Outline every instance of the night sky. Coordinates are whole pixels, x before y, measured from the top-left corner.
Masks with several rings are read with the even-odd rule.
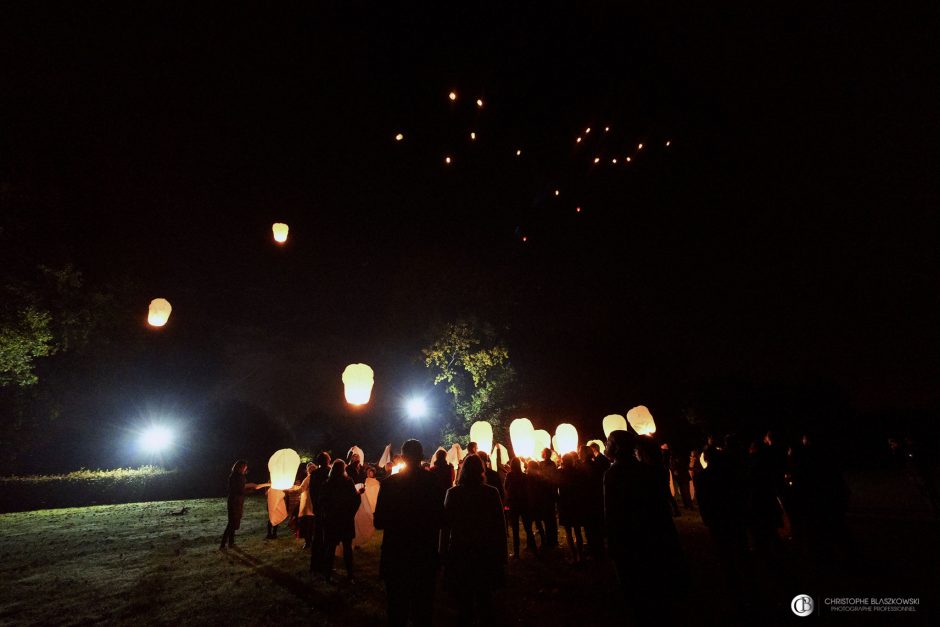
[[[347,363],[366,361],[377,371],[375,415],[393,415],[403,395],[429,386],[419,353],[433,324],[471,315],[494,324],[507,339],[528,416],[543,427],[568,419],[597,431],[602,415],[644,403],[676,420],[685,401],[714,382],[834,389],[854,410],[940,409],[940,300],[936,8],[905,14],[852,7],[758,7],[741,13],[606,7],[596,3],[445,3],[418,11],[393,4],[343,1],[274,9],[145,8],[138,4],[4,7],[2,19],[4,105],[0,177],[11,205],[3,209],[7,250],[29,250],[37,261],[72,260],[96,284],[132,279],[140,296],[139,311],[125,323],[143,328],[148,301],[162,295],[175,306],[169,326],[148,336],[151,347],[125,377],[96,387],[103,421],[168,397],[194,408],[199,398],[236,396],[293,422],[312,412],[343,412],[340,374]],[[274,221],[290,224],[290,241],[281,249],[270,240]]]

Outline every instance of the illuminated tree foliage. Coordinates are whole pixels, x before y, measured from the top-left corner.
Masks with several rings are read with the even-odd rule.
[[[510,364],[508,348],[497,337],[492,328],[487,325],[479,325],[471,320],[459,320],[445,325],[436,332],[432,343],[422,350],[426,367],[434,374],[434,385],[446,384],[446,390],[453,400],[454,417],[442,427],[442,441],[467,443],[470,426],[477,420],[488,421],[494,426],[494,441],[505,441],[506,432],[503,426],[503,417],[513,407],[509,395],[516,374]]]

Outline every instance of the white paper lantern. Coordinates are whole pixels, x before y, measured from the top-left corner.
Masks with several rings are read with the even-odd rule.
[[[627,430],[627,422],[623,415],[613,414],[605,417],[603,420],[602,424],[605,437],[609,439],[611,432],[619,430]]]
[[[171,304],[165,298],[156,298],[151,301],[148,310],[148,322],[151,326],[158,327],[164,326],[167,322],[171,314],[172,308]]]
[[[646,406],[640,405],[628,411],[627,416],[629,423],[638,435],[650,435],[654,434],[656,430],[656,426],[652,415]]]
[[[494,471],[500,470],[500,465],[508,464],[509,458],[508,450],[501,444],[497,443],[493,448],[490,457],[491,466]]]
[[[342,375],[342,379],[344,384],[345,396],[347,402],[353,405],[362,405],[369,402],[374,382],[374,374],[372,368],[365,364],[351,364],[347,366]]]
[[[492,449],[493,439],[493,433],[492,426],[489,422],[481,421],[477,421],[471,426],[470,433],[470,441],[477,443],[479,451],[488,452]]]
[[[526,418],[519,418],[512,421],[510,425],[510,437],[515,456],[523,458],[532,458],[534,454],[535,443],[534,438],[534,429],[530,420]]]
[[[466,454],[458,443],[453,443],[451,448],[447,454],[447,461],[456,469],[459,465],[460,461],[464,458]]]
[[[578,448],[578,436],[577,429],[572,425],[568,423],[562,423],[556,428],[555,439],[555,450],[561,455],[571,452],[577,452]]]
[[[543,429],[534,430],[534,453],[536,457],[540,457],[543,450],[547,448],[552,450],[552,438],[548,431]]]
[[[269,459],[268,466],[271,482],[271,488],[279,490],[286,490],[293,487],[300,463],[300,457],[298,453],[291,448],[277,450]]]
[[[272,230],[274,239],[278,244],[282,244],[286,242],[288,237],[289,227],[286,223],[274,223],[272,226]]]

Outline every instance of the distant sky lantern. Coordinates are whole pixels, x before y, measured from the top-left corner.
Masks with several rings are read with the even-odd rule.
[[[448,165],[452,163],[452,160],[450,156],[446,156],[444,159],[445,164],[449,164]]]
[[[627,156],[629,157],[626,157],[625,161],[629,163],[630,162],[632,161],[631,157]]]
[[[522,152],[521,149],[517,149],[516,152],[516,156],[521,156]]]
[[[477,99],[476,102],[478,108],[482,108],[484,105],[484,101],[481,99]]]
[[[638,435],[650,435],[654,434],[656,430],[656,426],[652,415],[646,406],[640,405],[628,411],[627,415],[627,419]]]
[[[605,132],[609,132],[610,128],[609,126],[606,126],[604,129]]]
[[[515,456],[519,457],[532,458],[534,453],[534,429],[530,420],[526,418],[519,418],[512,421],[509,429],[511,442]]]
[[[666,147],[669,147],[671,143],[671,141],[666,141],[665,144]]]
[[[643,149],[643,145],[644,144],[640,143],[638,145],[638,150],[642,150]]]
[[[362,405],[369,402],[374,382],[374,373],[371,367],[365,364],[360,363],[348,365],[342,375],[345,391],[345,395],[347,402],[353,405]]]
[[[271,457],[268,462],[268,467],[270,475],[271,487],[278,490],[287,490],[293,486],[301,460],[299,455],[295,450],[288,448],[277,450]]]
[[[579,213],[580,213],[582,209],[581,208],[579,205],[577,208],[576,206],[576,212]]]
[[[470,138],[471,140],[475,140],[476,138],[476,133],[474,132],[470,132]]]
[[[618,430],[627,430],[627,422],[623,415],[613,414],[605,417],[602,422],[603,430],[606,438],[609,438],[611,433]]]
[[[599,452],[604,455],[606,448],[604,442],[600,440],[594,439],[587,442],[587,446],[592,446],[593,444],[597,444],[599,448]]]
[[[481,421],[477,421],[471,425],[470,432],[470,441],[477,443],[479,451],[489,452],[492,448],[493,440],[493,431],[492,426],[489,422]]]
[[[277,243],[282,244],[286,242],[288,237],[289,227],[286,223],[274,223],[272,226],[272,230],[274,239]]]
[[[448,95],[448,97],[451,101],[455,101],[457,99],[457,95],[455,91],[451,91]]]
[[[522,239],[523,242],[527,242],[528,240],[527,236],[523,236]]]
[[[490,456],[491,460],[491,466],[494,471],[498,471],[500,468],[500,464],[504,465],[508,463],[509,459],[508,450],[501,444],[496,444],[493,448]]]
[[[148,324],[155,327],[161,327],[166,324],[171,314],[172,308],[171,304],[165,298],[156,298],[151,301],[148,310]]]
[[[534,451],[536,457],[540,457],[542,450],[546,448],[552,449],[552,442],[551,435],[545,429],[539,429],[534,431]]]
[[[594,163],[596,164],[600,162],[600,157],[595,157],[594,159]]]
[[[615,158],[612,159],[612,164],[616,164],[617,163],[617,159]]]
[[[572,425],[568,423],[563,423],[557,426],[555,436],[556,450],[561,456],[569,452],[577,452],[578,448],[578,433],[576,428]]]
[[[585,131],[585,134],[589,134],[591,132],[591,128],[589,127],[587,127]]]
[[[395,135],[395,140],[397,141],[401,141],[404,139],[404,135],[401,133],[399,133]]]
[[[582,139],[581,137],[577,137],[576,139],[576,143],[581,143]]]
[[[559,196],[560,194],[560,190],[557,189],[553,191],[555,196]]]

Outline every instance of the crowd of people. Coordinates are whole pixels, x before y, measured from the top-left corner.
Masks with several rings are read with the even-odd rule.
[[[361,450],[354,446],[346,459],[332,460],[326,451],[301,469],[296,487],[285,492],[286,515],[271,518],[267,537],[276,537],[278,523],[286,517],[310,553],[310,571],[332,580],[334,557],[341,545],[347,578],[354,580],[353,540],[383,529],[380,570],[387,591],[389,624],[431,625],[439,569],[458,604],[461,623],[482,623],[492,610],[492,594],[504,584],[508,559],[537,558],[559,548],[559,527],[563,528],[572,562],[611,560],[626,607],[638,624],[670,624],[670,612],[681,612],[689,583],[688,568],[673,518],[697,508],[714,541],[730,590],[738,590],[750,559],[775,559],[784,536],[801,537],[818,554],[829,554],[845,542],[844,515],[848,493],[839,473],[805,436],[797,446],[784,448],[771,433],[746,448],[731,434],[719,442],[711,437],[701,451],[693,450],[688,457],[674,454],[668,445],[630,431],[610,433],[606,448],[596,443],[558,457],[548,448],[536,459],[492,459],[472,443],[456,457],[439,448],[428,462],[418,440],[407,440],[398,455],[375,466],[363,463]],[[258,486],[244,482],[248,464],[239,460],[231,471],[228,505],[229,517],[221,548],[232,547],[242,514],[244,496]]]

